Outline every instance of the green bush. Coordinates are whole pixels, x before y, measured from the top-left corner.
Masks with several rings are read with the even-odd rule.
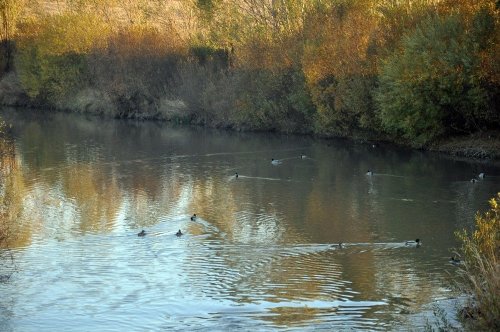
[[[375,77],[371,76],[353,75],[340,79],[338,79],[332,76],[326,77],[313,87],[314,98],[313,99],[318,111],[316,119],[316,129],[317,133],[338,136],[353,136],[361,132],[376,131],[379,127],[378,120],[374,114],[374,110],[372,93],[375,86]]]
[[[68,95],[73,93],[79,88],[88,82],[89,76],[87,65],[86,56],[82,54],[71,53],[61,54],[43,54],[36,45],[30,45],[20,50],[19,50],[16,64],[22,85],[30,97],[40,102],[54,106]]]
[[[242,73],[243,77],[240,82],[237,107],[237,111],[240,115],[238,119],[239,123],[244,127],[252,129],[277,131],[284,132],[311,132],[314,114],[315,110],[305,82],[305,79],[301,71],[290,68],[278,71],[260,70],[253,70]]]
[[[87,62],[87,55],[92,48],[102,46],[103,40],[108,32],[105,25],[97,15],[80,15],[73,13],[65,13],[67,14],[43,16],[39,21],[30,21],[23,25],[22,32],[17,41],[17,54],[15,64],[21,83],[29,96],[35,100],[51,106],[57,105],[67,94],[71,94],[82,85],[88,83],[89,78]]]
[[[480,130],[492,119],[485,116],[492,107],[491,96],[481,77],[481,58],[479,53],[484,49],[490,47],[488,34],[484,29],[484,24],[477,23],[478,28],[483,30],[480,34],[482,39],[475,38],[474,29],[469,29],[459,16],[431,16],[425,20],[413,31],[403,38],[400,49],[396,50],[383,64],[380,76],[380,83],[376,96],[380,120],[387,131],[414,142],[415,145],[423,145],[445,134],[469,133]],[[488,21],[486,14],[482,21]],[[491,22],[484,22],[491,26]]]

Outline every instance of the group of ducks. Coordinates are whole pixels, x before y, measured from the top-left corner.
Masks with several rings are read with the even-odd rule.
[[[136,235],[139,237],[143,237],[147,234],[145,230],[144,229]],[[196,221],[197,217],[197,215],[196,214],[192,214],[194,215],[190,217],[191,222],[192,221]],[[184,235],[180,229],[179,229],[177,233],[174,234],[178,237]]]
[[[405,244],[408,247],[417,247],[417,248],[421,246],[421,240],[417,238],[415,241],[406,241]],[[345,244],[341,242],[337,243],[339,244],[334,244],[330,246],[336,248],[341,249],[345,248]]]
[[[145,230],[140,230],[142,231],[138,233],[137,236],[142,237],[146,236],[147,232],[146,234]],[[180,229],[179,229],[177,233],[175,235],[178,237],[182,236],[183,235],[184,235]]]
[[[418,238],[414,241],[406,241],[406,246],[419,247],[421,246],[421,242]],[[452,256],[448,262],[456,266],[461,265],[462,263],[460,259],[455,257],[456,256]]]
[[[415,241],[406,241],[404,246],[410,247],[414,247],[418,248],[421,247],[421,241],[418,237]],[[450,263],[454,265],[461,265],[461,260],[452,256],[450,259]],[[273,165],[279,165],[283,161],[272,158],[270,163]],[[332,245],[332,247],[336,247],[339,249],[343,249],[345,246],[341,241],[337,244]],[[478,179],[484,179],[486,174],[482,172],[478,174]],[[143,230],[137,234],[140,237],[144,237],[146,234],[145,230]],[[367,169],[366,176],[373,176],[373,171]],[[194,214],[190,218],[191,221],[196,221],[198,215]],[[177,233],[174,234],[178,237],[183,235],[182,231],[179,229]],[[301,159],[307,158],[307,155],[302,154],[298,157]],[[478,181],[475,177],[469,181],[474,183]],[[239,178],[239,175],[236,171],[235,178]]]
[[[421,240],[417,238],[415,241],[406,241],[405,244],[408,247],[414,247],[419,248],[421,245]],[[461,260],[453,256],[452,255],[449,262],[454,265],[459,265],[461,264]],[[337,244],[332,245],[332,247],[337,247],[335,248],[341,249],[345,248],[345,245],[341,242]],[[144,237],[146,234],[145,230],[143,230],[137,234],[140,237]],[[175,234],[178,238],[179,237],[183,235],[182,231],[179,229],[177,233]],[[197,216],[198,215],[194,214],[190,218],[190,220],[195,221],[196,221]]]

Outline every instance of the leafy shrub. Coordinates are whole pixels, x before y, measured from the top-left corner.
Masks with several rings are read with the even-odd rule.
[[[238,120],[244,127],[261,130],[274,130],[284,132],[310,132],[312,129],[312,121],[315,110],[306,86],[305,79],[301,71],[290,68],[275,72],[264,70],[252,70],[242,73],[243,77],[239,89],[237,107],[237,111],[240,115]]]
[[[375,131],[379,128],[378,119],[374,116],[374,111],[372,92],[375,86],[375,78],[372,76],[353,75],[348,77],[340,78],[336,78],[332,76],[325,78],[312,87],[313,100],[318,112],[316,119],[316,130],[318,133],[338,136],[352,136],[357,133],[363,131]]]
[[[53,106],[58,104],[66,95],[71,94],[80,87],[88,83],[89,77],[86,56],[91,49],[101,44],[107,32],[103,23],[93,16],[86,15],[66,14],[65,15],[51,16],[23,26],[22,35],[18,44],[18,55],[16,59],[16,67],[22,84],[29,96],[34,99]]]
[[[400,49],[396,50],[383,64],[380,79],[380,84],[376,97],[378,104],[379,116],[386,130],[396,135],[414,141],[414,145],[423,145],[445,134],[454,134],[481,130],[491,118],[484,118],[484,110],[491,108],[490,97],[488,90],[479,74],[481,66],[479,51],[488,47],[487,43],[490,38],[486,34],[482,41],[472,38],[474,36],[458,15],[442,17],[435,15],[425,20],[413,31],[404,37]]]
[[[490,200],[490,210],[483,214],[476,214],[475,227],[474,231],[470,234],[465,230],[455,233],[462,244],[461,251],[464,258],[464,263],[461,270],[462,281],[461,285],[467,293],[471,294],[473,302],[470,307],[464,310],[464,315],[475,318],[474,324],[479,330],[489,330],[496,331],[500,330],[500,192],[497,197]]]
[[[158,111],[160,99],[173,92],[172,86],[174,78],[178,76],[180,60],[186,58],[186,51],[182,42],[174,30],[160,31],[150,27],[137,26],[123,28],[107,37],[106,47],[93,49],[90,53],[88,63],[92,78],[92,85],[112,98],[118,112],[115,116],[124,117],[134,116],[141,117],[153,117]]]

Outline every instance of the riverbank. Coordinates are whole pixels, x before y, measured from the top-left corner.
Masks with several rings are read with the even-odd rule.
[[[487,160],[491,160],[500,161],[500,131],[487,131],[464,136],[446,138],[432,144],[428,149],[431,151],[435,151],[444,153],[459,157],[462,157],[470,159]]]
[[[227,129],[239,131],[269,131],[265,129],[260,130],[253,127],[226,125],[216,122],[205,121],[189,110],[187,104],[181,100],[171,100],[165,99],[141,105],[142,109],[125,114],[115,111],[124,105],[116,105],[108,98],[99,99],[102,95],[95,91],[83,91],[79,93],[63,107],[56,108],[34,103],[23,90],[18,78],[13,72],[0,79],[0,106],[9,107],[22,107],[43,109],[50,112],[71,112],[111,118],[174,122],[187,125],[193,125]],[[500,161],[500,131],[491,130],[472,134],[443,138],[423,147],[417,149],[432,151],[450,155],[454,157],[484,161]],[[341,136],[343,138],[371,144],[386,143],[393,144],[409,148],[416,148],[412,143],[390,138],[390,136],[373,133],[354,134]],[[326,133],[317,134],[312,132],[295,131],[287,131],[282,134],[304,134],[326,139],[339,138],[339,135],[330,135]]]
[[[311,130],[304,131],[302,127],[296,126],[296,130],[285,130],[277,128],[261,128],[236,123],[230,120],[226,122],[214,121],[189,108],[189,103],[179,99],[173,99],[163,98],[146,102],[146,98],[135,96],[137,100],[118,98],[113,100],[108,96],[96,90],[87,89],[76,93],[61,104],[49,106],[31,99],[24,90],[15,72],[11,72],[0,79],[0,106],[36,108],[54,112],[70,112],[111,118],[174,122],[187,125],[194,125],[240,131],[273,131],[285,134],[304,134],[327,139],[342,137],[348,139],[373,144],[384,142],[410,148],[415,148],[415,143],[402,140],[383,133],[354,131],[341,136],[335,133],[321,132],[315,132]],[[500,131],[489,130],[466,135],[442,138],[424,146],[419,146],[418,149],[432,151],[446,154],[461,158],[489,161],[500,161]],[[121,109],[128,109],[127,113],[119,110]],[[130,104],[135,104],[131,111]]]

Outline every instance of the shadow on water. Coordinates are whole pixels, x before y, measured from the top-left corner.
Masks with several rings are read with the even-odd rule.
[[[0,185],[2,224],[13,228],[17,238],[4,243],[0,256],[11,255],[16,269],[0,286],[3,297],[0,328],[27,330],[59,328],[70,330],[87,329],[227,329],[388,330],[405,320],[402,313],[415,313],[437,298],[451,296],[448,277],[455,269],[448,263],[450,249],[456,245],[453,230],[472,224],[474,215],[498,189],[500,170],[493,165],[468,163],[432,154],[341,141],[324,142],[304,137],[229,132],[172,126],[167,124],[106,120],[61,114],[5,111],[2,116],[13,125],[15,155],[2,159]],[[490,175],[474,184],[468,180],[480,170]],[[407,246],[405,240],[423,239],[420,248]],[[146,236],[136,236],[144,228]],[[273,166],[272,158],[282,161]],[[184,235],[175,236],[179,228]]]

